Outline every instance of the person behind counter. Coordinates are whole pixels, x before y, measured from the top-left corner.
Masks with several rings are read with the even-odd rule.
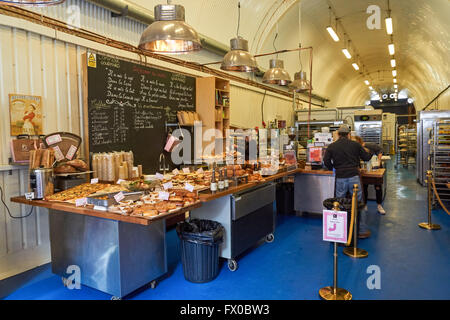
[[[381,168],[382,149],[377,143],[364,142],[362,138],[358,136],[355,136],[354,139],[363,146],[363,147],[368,149],[372,154],[377,155],[380,166]],[[383,194],[382,189],[382,185],[374,185],[376,193],[376,197],[377,207],[378,212],[383,215],[386,214],[386,213],[382,205]],[[366,203],[366,209],[367,207],[368,187],[369,185],[364,183],[363,188],[364,196]]]
[[[357,142],[349,139],[350,128],[346,125],[342,125],[338,130],[339,139],[328,146],[324,156],[324,165],[330,170],[335,169],[336,177],[336,197],[341,198],[345,197],[348,191],[352,195],[354,183],[358,185],[358,192],[357,194],[358,202],[363,202],[363,194],[360,181],[359,172],[360,159],[367,161],[371,159],[372,155],[368,152]],[[358,237],[362,238],[366,238],[370,236],[370,231],[367,227],[366,222],[366,211],[360,212]]]

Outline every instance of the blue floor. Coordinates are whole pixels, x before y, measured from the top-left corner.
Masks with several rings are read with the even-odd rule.
[[[350,291],[355,299],[450,299],[450,217],[442,210],[433,210],[433,222],[441,225],[441,231],[429,231],[418,228],[417,224],[426,220],[426,189],[417,184],[414,168],[393,170],[391,167],[388,172],[388,189],[384,204],[387,214],[383,217],[376,212],[376,203],[369,201],[369,224],[372,231],[372,237],[359,241],[359,247],[369,251],[369,257],[364,259],[352,259],[342,254],[342,247],[339,247],[339,286]],[[274,243],[258,245],[238,260],[240,268],[235,272],[230,272],[223,260],[219,276],[214,281],[203,284],[190,283],[184,279],[178,251],[180,246],[174,229],[168,232],[168,254],[170,275],[160,281],[155,289],[144,289],[132,295],[126,299],[186,299],[193,300],[222,299],[226,300],[243,299],[318,299],[318,288],[332,284],[333,267],[332,260],[333,245],[322,241],[322,225],[321,216],[284,216],[278,215]],[[18,287],[4,299],[111,299],[109,295],[84,286],[79,290],[71,290],[64,288],[59,277],[51,274],[50,266],[46,264],[25,281],[17,281]],[[379,266],[381,273],[381,288],[370,290],[367,286],[368,273],[367,268],[372,265]],[[0,287],[4,284],[6,280],[0,282]],[[9,279],[10,285],[14,279]]]

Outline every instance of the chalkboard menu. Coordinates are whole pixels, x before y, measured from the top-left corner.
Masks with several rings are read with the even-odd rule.
[[[89,147],[89,153],[133,150],[136,165],[142,163],[145,173],[152,173],[159,169],[159,156],[162,152],[167,136],[165,123],[177,123],[177,111],[195,111],[196,85],[196,79],[185,75],[154,68],[104,55],[87,53],[87,104]]]

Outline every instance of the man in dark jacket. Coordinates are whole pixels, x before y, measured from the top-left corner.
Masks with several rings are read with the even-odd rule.
[[[349,139],[350,128],[346,125],[342,125],[338,131],[339,139],[328,146],[324,158],[324,165],[330,170],[335,169],[336,177],[336,197],[341,198],[345,197],[348,191],[352,195],[354,183],[358,185],[358,202],[363,202],[363,195],[359,176],[360,158],[364,161],[368,161],[371,159],[372,155],[366,151],[364,149],[358,142]],[[365,217],[366,213],[361,212],[359,222],[359,229],[358,236],[361,238],[366,238],[370,236],[370,232],[367,228],[365,221]]]

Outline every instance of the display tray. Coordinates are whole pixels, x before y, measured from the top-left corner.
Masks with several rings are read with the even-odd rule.
[[[117,202],[114,197],[114,196],[118,194],[120,192],[116,192],[112,193],[99,194],[85,198],[87,199],[87,203],[96,206],[106,207],[107,208],[113,205],[117,204]],[[139,199],[144,193],[145,192],[123,192],[124,197],[123,201],[134,201]],[[99,198],[104,198],[106,195],[107,199],[101,199]]]
[[[60,177],[74,176],[79,175],[83,175],[87,174],[94,173],[94,171],[86,171],[82,172],[68,173],[63,173],[55,174],[55,176]]]

